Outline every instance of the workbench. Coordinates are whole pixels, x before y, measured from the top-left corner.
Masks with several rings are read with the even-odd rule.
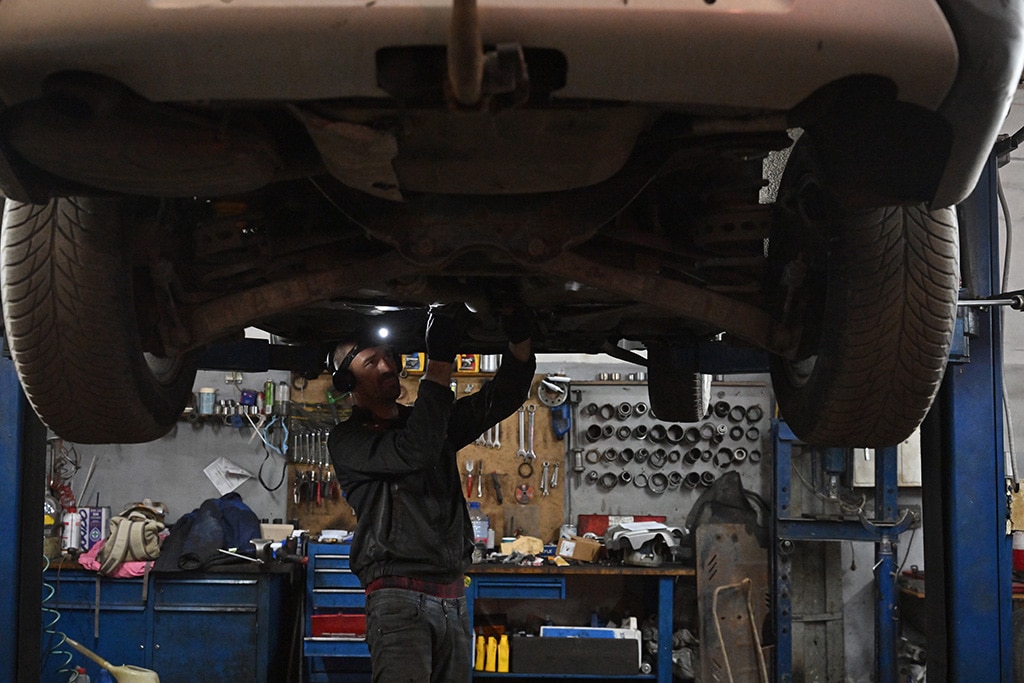
[[[259,567],[245,563],[203,571],[151,573],[145,578],[106,578],[75,566],[52,568],[45,573],[45,583],[53,588],[53,597],[44,603],[44,625],[48,618],[47,607],[58,611],[59,619],[49,630],[62,632],[116,665],[128,664],[156,670],[162,683],[208,680],[265,683],[286,680],[293,609],[301,592],[294,592],[295,564],[277,564]],[[68,676],[57,673],[64,660],[56,653],[47,656],[42,678],[43,683],[67,682]],[[98,667],[65,644],[62,648],[72,654],[74,663],[83,665],[94,681],[98,675]],[[57,645],[58,638],[43,632],[43,654]]]
[[[585,564],[566,567],[531,567],[484,563],[472,565],[466,574],[472,579],[467,590],[468,610],[477,622],[485,617],[484,601],[570,600],[583,604],[598,597],[614,597],[617,603],[622,600],[626,587],[639,587],[645,613],[633,615],[642,623],[646,614],[657,614],[658,652],[651,673],[632,676],[598,676],[554,674],[550,678],[638,680],[655,680],[661,683],[672,683],[672,645],[675,584],[679,577],[695,577],[695,568],[675,565],[648,568],[644,567]],[[546,677],[542,674],[530,674],[474,672],[474,679],[509,679],[522,678],[530,680]],[[501,609],[508,605],[499,602],[494,606]],[[606,590],[592,591],[596,585]],[[621,587],[621,592],[616,592],[616,587]]]
[[[571,616],[575,620],[560,622],[566,625],[587,625],[591,607],[603,603],[621,607],[635,597],[636,611],[632,613],[642,624],[646,615],[656,615],[659,645],[652,672],[628,676],[494,673],[473,671],[473,679],[532,680],[551,678],[582,680],[643,680],[672,683],[672,645],[675,584],[682,577],[695,577],[695,568],[673,565],[652,568],[627,566],[591,565],[527,567],[515,565],[482,563],[472,565],[466,573],[470,580],[466,593],[469,613],[474,616],[474,626],[480,626],[498,614],[517,610],[538,611],[542,618]],[[309,560],[307,579],[305,655],[309,680],[314,683],[362,680],[369,675],[369,653],[362,635],[311,636],[310,621],[312,615],[334,612],[361,612],[365,604],[364,593],[348,564],[349,543],[310,542],[306,550]]]

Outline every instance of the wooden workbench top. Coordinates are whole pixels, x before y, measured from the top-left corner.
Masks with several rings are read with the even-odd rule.
[[[567,575],[619,575],[642,576],[694,576],[696,572],[695,568],[681,565],[665,565],[658,567],[646,567],[626,565],[614,565],[600,564],[586,565],[582,564],[562,567],[550,565],[540,566],[528,566],[494,563],[481,563],[471,565],[465,572],[469,575],[492,574]]]

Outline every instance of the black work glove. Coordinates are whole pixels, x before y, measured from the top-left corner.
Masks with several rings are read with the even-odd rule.
[[[425,339],[427,357],[434,361],[450,363],[454,362],[459,347],[466,327],[468,312],[464,304],[440,304],[431,306],[428,315]]]
[[[517,344],[532,338],[532,326],[533,318],[531,309],[523,305],[517,305],[500,310],[499,326],[509,343]]]

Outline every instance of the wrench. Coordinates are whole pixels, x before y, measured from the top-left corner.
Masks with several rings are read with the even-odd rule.
[[[529,448],[525,455],[525,457],[532,461],[536,459],[536,454],[534,450],[535,434],[535,406],[531,404],[528,406],[527,410],[529,414]]]
[[[516,455],[525,459],[527,456],[527,452],[524,447],[525,437],[525,407],[521,405],[518,411],[518,442],[519,446]]]
[[[477,467],[478,471],[477,478],[477,498],[483,498],[483,480],[484,476],[483,469],[483,462],[484,461],[480,460]]]
[[[501,448],[500,434],[501,430],[501,422],[495,424],[493,428],[494,432],[493,444],[493,448],[497,449]]]
[[[540,488],[542,496],[548,496],[549,494],[548,478],[549,466],[549,462],[543,462],[541,478]]]

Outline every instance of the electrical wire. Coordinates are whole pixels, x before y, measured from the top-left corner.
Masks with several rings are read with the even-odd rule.
[[[1005,227],[1005,248],[1001,281],[1001,292],[1008,292],[1011,267],[1013,236],[1012,220],[998,168],[996,168],[996,185],[999,204],[1003,214]],[[1006,425],[1006,433],[1008,454],[1006,459],[1010,467],[1011,482],[1015,487],[1019,479],[1016,455],[1012,410],[1010,404],[1008,391],[1004,382],[1002,386],[1002,398],[1004,417]],[[1005,345],[1005,326],[1000,325],[1000,344]]]

